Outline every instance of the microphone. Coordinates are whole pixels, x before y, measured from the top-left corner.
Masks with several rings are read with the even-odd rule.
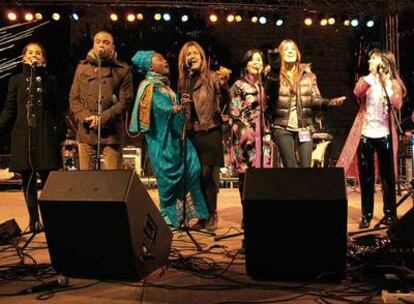
[[[105,50],[101,48],[98,48],[97,51],[98,58],[102,57],[105,53]]]
[[[35,286],[21,291],[21,292],[18,293],[22,295],[24,294],[28,294],[46,291],[49,291],[55,289],[61,288],[65,288],[69,286],[69,278],[64,276],[57,276],[59,277],[55,280],[38,285]]]
[[[187,58],[185,62],[185,66],[187,69],[191,69],[192,68],[193,62],[191,58]]]
[[[30,64],[30,65],[33,69],[37,64],[37,60],[35,59],[31,59]]]
[[[383,71],[384,71],[385,67],[383,64],[379,64],[378,66],[377,64],[377,72],[380,73]]]

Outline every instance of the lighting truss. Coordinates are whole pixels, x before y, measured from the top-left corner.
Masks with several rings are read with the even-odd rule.
[[[21,6],[80,6],[84,7],[99,6],[130,7],[144,7],[203,9],[208,8],[216,8],[274,11],[280,11],[284,12],[295,11],[305,11],[334,14],[381,14],[385,15],[391,12],[398,12],[409,7],[414,7],[413,1],[409,0],[221,0],[223,1],[213,0],[209,1],[205,0],[188,1],[184,0],[155,0],[151,1],[135,0],[33,0],[22,0],[18,1],[8,0],[1,1],[6,5]]]

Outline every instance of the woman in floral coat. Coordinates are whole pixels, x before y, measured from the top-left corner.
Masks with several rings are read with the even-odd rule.
[[[261,168],[263,164],[262,145],[262,128],[263,120],[261,114],[264,108],[264,89],[261,83],[260,79],[263,69],[263,53],[255,48],[246,53],[242,62],[241,73],[241,78],[235,82],[231,89],[231,95],[230,112],[232,132],[232,140],[230,150],[230,158],[236,172],[238,172],[240,197],[242,197],[243,192],[245,172],[248,167]]]

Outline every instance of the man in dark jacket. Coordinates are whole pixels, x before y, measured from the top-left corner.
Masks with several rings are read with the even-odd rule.
[[[123,115],[132,102],[132,76],[129,66],[117,59],[113,37],[109,32],[101,31],[94,36],[93,48],[89,52],[86,59],[80,62],[76,71],[70,93],[70,107],[77,121],[77,137],[79,150],[80,170],[92,170],[99,167],[96,162],[97,156],[98,138],[99,128],[101,135],[101,151],[104,155],[105,169],[119,169],[121,165],[121,154],[124,126]],[[99,102],[102,110],[98,111]],[[99,113],[101,119],[99,124]],[[99,92],[101,96],[99,101]]]

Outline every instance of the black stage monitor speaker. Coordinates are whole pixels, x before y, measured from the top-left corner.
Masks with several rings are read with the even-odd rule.
[[[39,203],[44,225],[46,237],[52,263],[56,271],[67,276],[127,280],[139,280],[160,266],[167,263],[172,239],[172,233],[135,172],[130,170],[104,170],[100,171],[59,171],[51,172],[40,196]]]
[[[243,210],[245,241],[245,257],[247,274],[256,279],[312,279],[319,275],[330,272],[334,272],[334,276],[325,277],[325,279],[336,279],[341,277],[346,267],[347,235],[347,201],[345,181],[343,170],[338,168],[282,168],[280,169],[248,169],[245,178],[245,186],[243,196]]]
[[[398,220],[395,224],[391,225],[387,232],[390,238],[398,244],[406,246],[414,247],[414,208],[412,208]]]

